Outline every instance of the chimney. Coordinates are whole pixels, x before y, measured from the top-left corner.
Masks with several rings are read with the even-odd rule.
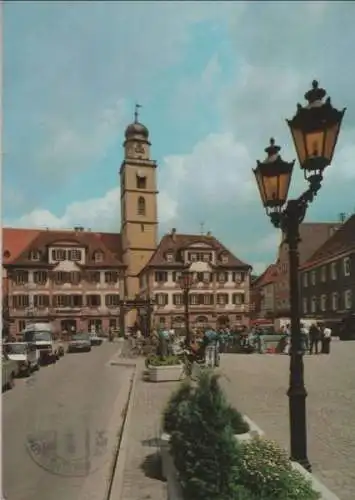
[[[213,236],[212,235],[211,231],[208,231],[206,235],[209,237]]]
[[[84,227],[80,226],[76,226],[75,228],[74,226],[74,231],[77,232],[82,232],[84,231]]]
[[[176,228],[172,228],[171,233],[172,240],[175,242],[176,240]]]

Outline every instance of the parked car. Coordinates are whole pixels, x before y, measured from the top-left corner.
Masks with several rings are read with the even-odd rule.
[[[89,335],[90,339],[91,346],[98,346],[102,344],[103,340],[101,337],[99,337],[96,333],[92,333]]]
[[[68,353],[75,352],[87,352],[91,351],[91,344],[90,337],[88,333],[79,333],[73,335],[69,342],[67,351]]]
[[[16,361],[12,360],[8,357],[7,353],[3,351],[2,354],[2,390],[9,389],[13,388],[15,383],[15,379],[18,369]]]
[[[29,376],[35,370],[39,370],[39,360],[36,349],[35,345],[24,342],[12,342],[4,344],[4,349],[10,360],[12,360],[16,362],[18,368],[17,373],[20,376]]]

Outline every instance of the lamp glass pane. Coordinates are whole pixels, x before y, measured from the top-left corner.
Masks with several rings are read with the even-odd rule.
[[[332,159],[336,143],[339,130],[340,126],[340,122],[339,122],[334,125],[328,128],[326,132],[325,140],[324,149],[323,155],[329,162],[330,163]]]
[[[263,178],[263,181],[265,193],[265,201],[267,205],[271,202],[272,202],[276,205],[278,204],[276,203],[280,200],[279,193],[279,175],[275,176],[268,176]]]
[[[260,195],[263,205],[265,206],[266,200],[265,190],[264,189],[263,178],[261,174],[260,168],[257,168],[254,172],[256,179]]]
[[[284,173],[279,176],[279,199],[282,204],[286,202],[288,194],[290,183],[291,177],[291,173]]]
[[[295,147],[298,157],[300,165],[302,166],[303,165],[305,161],[307,156],[307,152],[305,146],[305,141],[303,132],[299,129],[291,128],[291,132],[292,134]]]
[[[307,154],[306,159],[319,157],[323,157],[323,144],[325,134],[324,130],[318,130],[318,131],[307,133],[305,135],[306,146],[306,150]]]

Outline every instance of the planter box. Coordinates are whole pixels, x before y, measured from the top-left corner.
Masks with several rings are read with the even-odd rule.
[[[183,363],[178,365],[164,366],[148,366],[148,377],[149,381],[156,382],[173,381],[177,381],[182,380],[184,372],[184,367]]]
[[[163,433],[160,440],[160,450],[162,462],[162,476],[167,480],[168,492],[168,500],[184,500],[175,465],[171,455],[169,446],[170,436],[169,434]],[[292,462],[292,467],[297,470],[312,482],[313,489],[321,494],[320,500],[341,500],[336,495],[329,490],[314,476],[308,472],[300,465],[298,463]],[[250,429],[248,433],[234,436],[239,441],[247,441],[257,436],[263,436],[264,432],[252,421],[248,417],[244,416],[245,421],[249,424]]]

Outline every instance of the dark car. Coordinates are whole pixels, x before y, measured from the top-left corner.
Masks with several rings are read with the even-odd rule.
[[[67,352],[69,353],[74,352],[87,352],[91,351],[91,345],[90,338],[89,334],[85,333],[79,333],[73,335],[68,344],[68,348]]]
[[[98,346],[102,344],[103,340],[101,337],[100,337],[95,333],[89,335],[91,346]]]

